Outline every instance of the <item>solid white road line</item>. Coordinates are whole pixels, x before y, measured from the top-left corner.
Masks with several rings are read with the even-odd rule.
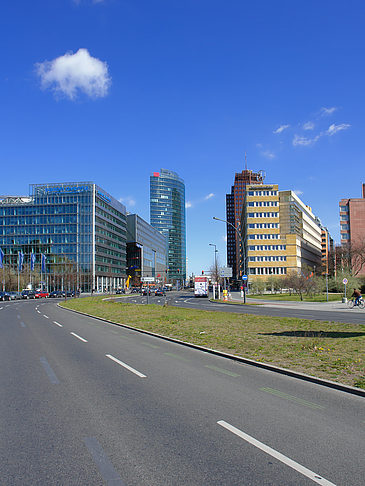
[[[47,315],[43,315],[43,317],[49,319],[49,317]]]
[[[63,325],[55,321],[53,321],[53,323],[60,327],[63,327]]]
[[[69,333],[83,342],[88,342],[88,341],[80,336],[73,332],[71,332]]]
[[[146,375],[143,374],[131,367],[125,363],[119,360],[111,355],[108,354],[105,356],[119,364],[121,366],[125,368],[138,376],[142,378],[146,378]]]
[[[226,422],[222,420],[217,422],[217,423],[231,432],[236,435],[245,440],[259,449],[275,458],[303,475],[307,477],[316,483],[325,486],[335,486],[333,483],[323,478],[319,475],[315,473],[289,458],[252,437],[233,426]]]

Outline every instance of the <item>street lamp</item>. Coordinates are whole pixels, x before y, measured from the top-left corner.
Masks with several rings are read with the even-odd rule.
[[[215,220],[221,221],[229,225],[235,230],[238,235],[240,239],[242,251],[243,269],[243,275],[246,275],[246,260],[245,243],[245,239],[243,239],[242,235],[239,229],[231,223],[229,221],[225,220],[215,217],[212,218]],[[246,285],[243,285],[244,297],[244,302],[246,305]]]
[[[217,248],[215,244],[209,243],[209,246],[214,246],[215,250],[214,249],[215,255],[214,263],[215,267],[215,273],[217,273],[217,252],[218,252]]]

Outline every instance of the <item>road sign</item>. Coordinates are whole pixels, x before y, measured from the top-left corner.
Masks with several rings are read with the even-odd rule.
[[[246,275],[242,275],[242,280],[244,281],[248,280],[248,276]]]
[[[346,278],[343,279],[343,283],[345,286],[348,282],[348,279]]]
[[[232,277],[232,268],[230,267],[222,267],[219,272],[221,278],[225,278]]]
[[[153,282],[155,281],[154,277],[142,277],[141,280],[143,282]]]

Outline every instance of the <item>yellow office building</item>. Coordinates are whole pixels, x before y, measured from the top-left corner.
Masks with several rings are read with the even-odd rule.
[[[321,263],[321,229],[319,221],[312,212],[310,207],[305,205],[293,191],[279,191],[277,184],[268,184],[260,186],[252,185],[247,186],[245,202],[243,207],[241,225],[245,243],[246,263],[243,267],[251,280],[258,278],[266,279],[270,275],[284,276],[291,272],[300,273],[305,265],[314,269],[319,267]]]

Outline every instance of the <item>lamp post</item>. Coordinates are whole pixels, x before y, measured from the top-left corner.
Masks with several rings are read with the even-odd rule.
[[[243,269],[243,274],[246,275],[246,258],[245,243],[245,239],[243,239],[242,235],[239,229],[231,223],[226,220],[215,217],[212,218],[215,220],[221,221],[229,225],[235,230],[238,235],[240,239],[242,251]],[[246,304],[246,285],[243,285],[243,281],[242,281],[244,296],[244,304]],[[245,283],[246,284],[247,280]]]
[[[215,281],[216,281],[213,287],[213,299],[215,299],[215,284],[217,284],[218,291],[218,295],[220,295],[220,290],[218,286],[219,286],[218,280],[217,261],[217,251],[218,251],[215,244],[209,243],[209,246],[213,246],[215,248],[214,253],[214,273]]]
[[[217,252],[218,252],[217,248],[215,244],[209,243],[209,246],[214,246],[215,249],[214,252],[215,259],[214,257],[215,272],[216,274],[218,273],[217,270]],[[217,274],[216,277],[217,279]]]

